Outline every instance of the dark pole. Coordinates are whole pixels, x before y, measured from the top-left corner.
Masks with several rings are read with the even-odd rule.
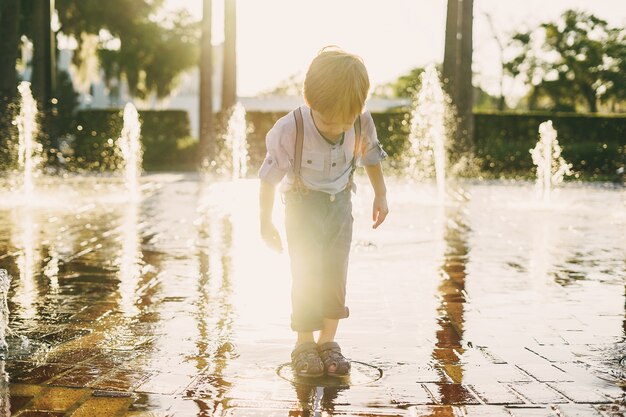
[[[454,105],[456,105],[456,90],[459,55],[459,49],[458,45],[459,31],[458,19],[459,11],[459,0],[448,0],[447,7],[444,58],[442,75],[445,89],[452,100]]]
[[[55,0],[44,0],[44,8],[44,28],[45,42],[44,46],[45,50],[45,75],[46,81],[45,86],[46,100],[49,105],[54,104],[51,100],[55,97],[56,91],[56,44],[55,33],[52,32],[51,23],[51,18],[55,8]]]
[[[31,17],[32,21],[32,34],[33,50],[32,65],[31,88],[34,97],[38,102],[39,106],[47,109],[47,93],[46,80],[47,82],[46,71],[47,41],[49,38],[45,35],[49,28],[46,31],[47,0],[34,0],[33,5],[33,13]]]
[[[215,145],[213,138],[213,106],[212,102],[213,98],[212,87],[212,45],[211,41],[212,19],[212,0],[203,0],[203,12],[201,41],[200,62],[200,85],[199,108],[200,115],[199,138],[199,146],[197,158],[197,162],[199,166],[207,162],[212,165],[216,164]]]
[[[461,0],[461,8],[462,6],[460,31],[461,35],[460,44],[459,81],[457,96],[460,121],[460,130],[461,150],[466,151],[470,150],[473,144],[473,97],[474,91],[472,81],[473,37],[473,0]]]
[[[225,13],[224,28],[225,32],[224,49],[222,98],[222,110],[225,111],[231,108],[237,102],[236,75],[236,0],[225,0]]]
[[[19,55],[20,33],[20,28],[19,26],[21,13],[20,8],[21,0],[2,0],[0,4],[0,55],[3,59],[0,59],[0,99],[12,99],[17,94],[17,80],[16,63]]]

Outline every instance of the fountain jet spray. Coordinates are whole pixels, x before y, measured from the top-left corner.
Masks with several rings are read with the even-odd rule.
[[[141,127],[137,110],[135,106],[131,103],[127,103],[124,109],[123,120],[123,128],[120,137],[117,142],[118,147],[121,152],[124,163],[123,163],[125,186],[131,198],[137,197],[139,192],[139,180],[142,168],[142,151],[140,139]]]
[[[21,104],[19,114],[15,120],[18,128],[18,134],[19,138],[18,147],[18,165],[22,180],[22,194],[28,196],[32,194],[34,189],[34,179],[39,173],[39,169],[42,159],[43,146],[36,141],[38,126],[36,120],[37,112],[37,104],[32,95],[30,83],[23,80],[17,87],[21,97]]]
[[[231,164],[232,180],[245,178],[247,174],[247,162],[248,158],[247,141],[247,137],[246,112],[244,107],[239,101],[233,108],[228,122],[227,131],[224,138],[225,146],[227,154],[225,158],[230,158]]]
[[[443,201],[445,197],[446,141],[445,117],[446,113],[446,98],[441,86],[438,73],[434,65],[429,65],[421,75],[421,87],[414,101],[414,105],[411,117],[411,126],[409,141],[411,146],[409,154],[409,164],[407,168],[407,174],[412,177],[431,177],[435,175],[439,200]]]
[[[540,138],[535,147],[530,150],[533,162],[537,167],[537,173],[536,186],[541,197],[544,202],[550,201],[552,187],[560,184],[563,180],[565,175],[571,175],[571,164],[567,163],[561,155],[562,150],[557,139],[557,132],[554,128],[551,119],[540,124],[539,129]]]
[[[6,341],[6,333],[8,329],[9,321],[9,311],[7,301],[7,296],[11,281],[11,277],[6,270],[0,268],[0,351],[8,351],[8,345]]]

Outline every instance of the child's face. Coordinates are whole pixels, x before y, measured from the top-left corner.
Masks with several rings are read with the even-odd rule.
[[[356,118],[356,114],[351,120],[343,120],[335,118],[331,115],[326,115],[317,111],[312,109],[313,117],[316,125],[320,132],[325,136],[332,139],[340,137],[342,133],[348,131],[352,126]]]

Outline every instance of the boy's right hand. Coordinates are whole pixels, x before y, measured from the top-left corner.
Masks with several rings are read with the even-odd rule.
[[[261,236],[265,243],[272,249],[280,253],[283,250],[282,243],[279,232],[274,225],[270,222],[261,222]]]

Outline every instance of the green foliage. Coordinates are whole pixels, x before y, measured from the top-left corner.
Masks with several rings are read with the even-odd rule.
[[[139,111],[140,119],[142,123],[141,134],[141,140],[143,148],[144,170],[179,169],[191,169],[193,165],[197,142],[189,139],[190,133],[188,114],[184,111],[169,110],[167,111]],[[105,172],[114,171],[119,164],[120,160],[115,143],[119,136],[123,125],[123,111],[115,109],[105,110],[83,110],[78,112],[76,116],[74,150],[74,158],[69,164],[75,168],[99,172]]]
[[[558,133],[558,141],[562,148],[565,160],[573,164],[573,170],[584,177],[610,178],[618,167],[622,165],[626,146],[626,116],[600,116],[589,114],[529,113],[495,113],[481,112],[475,114],[475,151],[483,162],[483,171],[493,176],[528,175],[535,169],[528,151],[533,148],[539,138],[538,127],[544,121],[551,120]]]
[[[606,116],[571,114],[526,113],[525,114],[477,112],[474,116],[475,124],[475,151],[477,159],[482,161],[483,175],[508,177],[513,176],[533,176],[534,168],[529,150],[535,146],[538,139],[538,126],[544,121],[551,119],[558,132],[558,138],[563,150],[563,156],[569,162],[573,163],[575,172],[585,178],[610,178],[622,163],[626,149],[626,116]],[[409,145],[410,115],[405,111],[392,111],[384,113],[372,113],[380,142],[390,157],[384,163],[391,168],[400,168]],[[265,134],[284,113],[272,113],[250,112],[247,115],[248,122],[253,128],[253,133],[248,136],[250,160],[249,171],[253,176],[265,156]]]
[[[82,33],[96,34],[101,36],[98,52],[101,65],[106,75],[106,80],[110,85],[113,80],[125,79],[128,83],[133,96],[143,98],[154,92],[160,98],[167,97],[175,86],[179,74],[197,64],[199,31],[198,22],[194,21],[187,12],[183,11],[159,18],[163,0],[139,0],[135,1],[121,0],[83,0],[79,1],[67,0],[57,0],[56,4],[63,34],[71,35],[80,42]],[[74,57],[76,64],[80,64],[80,54],[76,53]],[[107,33],[111,39],[103,38]],[[115,41],[119,39],[119,46]]]
[[[528,103],[530,109],[544,109],[556,111],[574,111],[583,108],[596,113],[599,102],[611,109],[618,103],[624,104],[626,97],[626,80],[623,75],[626,68],[626,31],[622,29],[612,28],[603,20],[591,14],[568,9],[557,22],[547,22],[530,31],[514,34],[512,45],[519,49],[519,53],[505,64],[505,70],[514,78],[519,78],[531,87]]]
[[[399,77],[393,82],[379,86],[374,89],[373,95],[378,97],[401,98],[410,98],[414,97],[421,87],[421,74],[426,70],[423,68],[417,67],[412,69],[407,73]]]

